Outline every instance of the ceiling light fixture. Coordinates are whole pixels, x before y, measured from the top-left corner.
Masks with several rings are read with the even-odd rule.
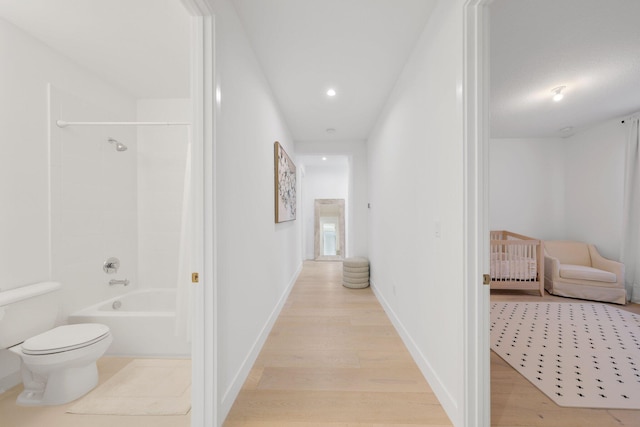
[[[336,94],[336,91],[332,88],[327,91],[327,95],[330,97],[332,97],[336,96],[337,92]]]
[[[329,134],[333,134],[336,133],[336,129],[332,128],[328,128],[327,130],[326,128],[326,132]]]
[[[322,157],[322,160],[325,161],[327,160],[327,157]]]
[[[559,86],[555,88],[550,91],[554,94],[552,98],[555,102],[558,102],[562,100],[564,96],[563,91],[566,87],[567,86]]]

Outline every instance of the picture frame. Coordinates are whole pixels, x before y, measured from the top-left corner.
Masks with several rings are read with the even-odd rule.
[[[297,198],[296,192],[297,188],[297,182],[296,167],[280,143],[277,140],[274,145],[275,206],[275,222],[279,223],[296,220]]]

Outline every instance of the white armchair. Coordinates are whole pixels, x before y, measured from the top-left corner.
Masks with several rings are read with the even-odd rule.
[[[593,245],[580,242],[566,241],[544,241],[545,255],[545,289],[551,294],[561,296],[622,304],[626,304],[626,294],[624,282],[624,264],[602,257]]]

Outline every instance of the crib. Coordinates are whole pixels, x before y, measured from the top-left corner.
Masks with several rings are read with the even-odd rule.
[[[544,296],[544,258],[543,241],[507,231],[490,231],[491,244],[490,249],[490,274],[491,278],[490,289],[533,290],[540,292],[540,296]]]

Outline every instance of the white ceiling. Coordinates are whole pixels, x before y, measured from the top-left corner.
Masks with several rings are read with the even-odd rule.
[[[29,33],[90,71],[137,98],[180,98],[189,97],[189,53],[190,31],[189,16],[179,0],[0,0],[0,16]]]
[[[552,137],[563,136],[603,121],[640,111],[640,0],[495,0],[491,5],[491,136],[496,137]],[[551,90],[560,85],[566,86],[565,97],[561,102],[553,102]],[[559,130],[568,127],[574,127],[573,131],[564,133]]]
[[[250,40],[296,141],[323,140],[363,140],[367,138],[380,112],[428,19],[436,0],[232,0],[248,34]],[[336,89],[338,95],[331,99],[325,95],[330,86]],[[335,129],[335,134],[326,133],[328,128]]]
[[[296,141],[367,139],[437,0],[232,0]],[[563,136],[559,129],[571,126],[576,130],[606,120],[640,111],[640,0],[494,0],[491,5],[491,136],[496,137],[540,137]],[[179,0],[0,0],[0,15],[93,72],[138,98],[188,97],[189,93],[189,18]],[[551,102],[551,89],[560,85],[567,86],[565,99],[559,103]],[[329,86],[339,91],[335,98],[326,97]]]

